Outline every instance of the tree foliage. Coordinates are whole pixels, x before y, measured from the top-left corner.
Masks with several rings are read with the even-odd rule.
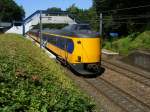
[[[22,21],[24,19],[25,15],[25,14],[24,10],[22,6],[18,6],[13,0],[0,0],[0,21],[12,22],[13,21]]]
[[[81,23],[86,23],[90,24],[93,29],[93,30],[97,30],[98,29],[98,25],[96,21],[94,21],[98,19],[98,18],[96,14],[96,13],[95,9],[91,7],[92,8],[86,9],[82,9],[78,8],[75,4],[71,5],[67,10],[69,13],[73,14],[76,20]]]
[[[105,32],[109,32],[114,31],[120,32],[122,34],[128,34],[134,32],[141,31],[145,30],[146,25],[149,21],[149,18],[145,18],[150,14],[150,7],[140,7],[138,6],[144,6],[150,4],[149,0],[144,0],[140,1],[134,0],[93,0],[93,7],[96,8],[97,15],[100,15],[98,14],[103,13],[103,18],[108,20],[104,20],[104,24]],[[139,8],[127,9],[125,8],[129,8],[131,7],[139,7]],[[121,10],[115,10],[117,9],[123,9]],[[136,17],[138,18],[135,18]]]
[[[48,8],[47,11],[50,12],[61,12],[63,10],[61,8],[53,7],[52,8]]]

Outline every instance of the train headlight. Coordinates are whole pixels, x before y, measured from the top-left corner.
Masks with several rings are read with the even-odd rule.
[[[81,62],[81,56],[78,56],[78,62]]]
[[[77,41],[78,44],[81,44],[81,41]]]

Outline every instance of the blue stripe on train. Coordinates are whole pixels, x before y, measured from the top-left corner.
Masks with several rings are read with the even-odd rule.
[[[74,44],[72,40],[69,40],[67,44],[69,44],[67,46],[67,50],[69,53],[73,53],[74,48]]]
[[[43,35],[43,40],[46,41],[51,44],[63,50],[65,50],[69,53],[73,53],[74,49],[74,44],[72,40],[70,39],[68,39],[60,37],[45,35]],[[66,49],[66,45],[67,43],[67,47]]]

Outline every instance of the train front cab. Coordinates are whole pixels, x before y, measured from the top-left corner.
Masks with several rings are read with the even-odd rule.
[[[77,71],[81,74],[91,74],[95,73],[93,74],[100,72],[100,68],[101,54],[100,45],[101,47],[100,42],[101,44],[100,39],[100,37],[97,37],[93,38],[72,38],[74,45],[75,46],[74,49],[73,53],[71,54],[67,61],[70,63],[71,67]]]
[[[100,60],[101,55],[100,41],[100,37],[88,38],[70,37],[58,35],[46,33],[44,33],[43,36],[44,36],[43,38],[47,37],[48,41],[46,47],[56,55],[58,56],[68,63],[71,67],[72,68],[76,71],[81,74],[93,74],[93,72],[95,72],[93,69],[94,68],[98,69],[101,59]],[[34,39],[39,41],[38,38]],[[97,73],[97,70],[96,72]]]

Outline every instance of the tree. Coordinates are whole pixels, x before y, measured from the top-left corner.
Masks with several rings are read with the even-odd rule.
[[[7,22],[18,21],[22,21],[23,20],[25,16],[25,12],[22,6],[18,6],[13,0],[0,0],[0,20],[3,21]]]
[[[87,18],[90,25],[93,29],[93,30],[98,31],[99,31],[99,19],[96,13],[96,12],[95,8],[91,7],[91,8],[87,10]]]
[[[86,23],[90,24],[93,29],[93,30],[97,30],[98,28],[97,19],[96,10],[93,8],[86,9],[82,9],[78,8],[75,4],[73,4],[66,10],[71,14],[73,14],[76,20],[81,23]]]
[[[67,11],[70,13],[75,14],[79,14],[79,10],[81,10],[77,7],[75,6],[77,5],[73,4],[68,8],[67,7]]]
[[[103,12],[104,17],[104,30],[109,32],[113,31],[117,31],[122,33],[123,34],[128,34],[134,32],[141,31],[145,30],[146,25],[149,21],[149,18],[145,18],[146,15],[147,17],[150,13],[150,7],[143,7],[131,9],[124,9],[125,8],[133,7],[144,6],[149,4],[149,0],[144,0],[140,1],[134,0],[93,0],[93,7],[96,8],[97,15],[98,15]],[[117,9],[123,9],[125,10],[115,10]],[[145,24],[140,24],[140,23],[144,23]],[[106,28],[105,26],[106,24],[107,26]],[[136,17],[138,18],[133,18]],[[110,18],[112,19],[107,19]],[[123,18],[125,19],[120,19]],[[112,10],[114,11],[111,11]]]
[[[48,8],[47,11],[50,12],[61,12],[63,10],[61,8],[53,7],[52,8]]]

